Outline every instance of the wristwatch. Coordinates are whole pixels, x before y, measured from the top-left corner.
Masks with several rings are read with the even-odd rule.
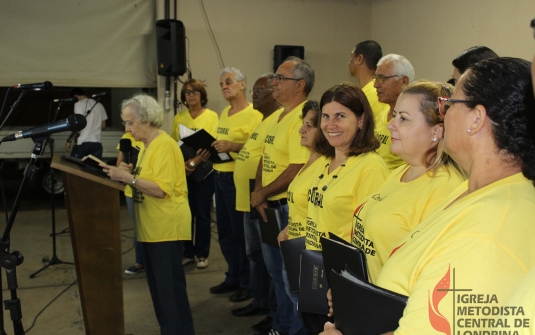
[[[135,188],[136,186],[136,182],[137,180],[135,176],[131,184],[131,187]]]
[[[189,162],[190,167],[194,168],[196,165],[194,161],[193,160]]]

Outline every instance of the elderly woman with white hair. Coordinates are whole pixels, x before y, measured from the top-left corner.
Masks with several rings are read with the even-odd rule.
[[[239,290],[228,298],[234,302],[245,301],[251,297],[248,291],[250,268],[245,249],[245,239],[243,221],[243,213],[236,211],[236,190],[233,176],[235,160],[239,152],[251,134],[264,116],[258,111],[254,109],[252,104],[248,102],[245,95],[246,89],[246,78],[242,71],[233,67],[227,67],[220,72],[220,85],[224,98],[230,104],[221,113],[218,123],[216,141],[211,145],[220,153],[228,153],[234,160],[229,162],[214,164],[216,184],[215,191],[216,215],[219,242],[222,253],[228,265],[228,270],[225,274],[225,280],[220,284],[209,289],[212,294],[221,294]]]
[[[144,264],[147,274],[147,280],[161,334],[194,334],[193,322],[186,289],[186,282],[182,262],[184,241],[191,239],[191,215],[188,202],[184,160],[180,150],[175,141],[160,128],[163,120],[163,110],[155,99],[147,95],[140,94],[122,102],[121,115],[126,131],[131,133],[135,140],[144,142],[144,149],[140,152],[136,168],[132,170],[132,165],[123,162],[119,167],[104,165],[104,171],[113,179],[131,185],[133,192],[132,198],[135,204],[135,216],[137,239],[143,247]]]

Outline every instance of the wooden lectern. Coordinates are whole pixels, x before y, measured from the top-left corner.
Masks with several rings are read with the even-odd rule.
[[[55,154],[52,161],[51,167],[62,171],[63,182],[74,256],[86,335],[124,335],[124,320],[120,223],[120,200],[119,191],[124,190],[125,186],[121,183],[113,181],[103,174],[94,173],[75,164],[61,159],[61,155]]]

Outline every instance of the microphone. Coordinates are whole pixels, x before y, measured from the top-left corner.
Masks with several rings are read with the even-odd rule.
[[[74,97],[70,98],[58,99],[54,99],[53,102],[57,103],[58,102],[71,102],[75,103],[78,102],[78,98]]]
[[[123,160],[126,164],[130,164],[131,163],[131,159],[130,155],[132,148],[132,143],[130,139],[120,139],[120,144],[119,142],[120,150],[123,155]]]
[[[53,88],[53,84],[51,82],[47,81],[46,81],[42,83],[26,84],[18,84],[13,86],[14,89],[20,89],[39,90],[48,90]]]
[[[101,92],[103,93],[93,94],[92,97],[93,98],[104,96],[108,93],[105,92]]]
[[[47,136],[54,133],[66,131],[78,131],[84,129],[87,123],[86,119],[83,115],[77,114],[73,114],[66,119],[58,121],[53,122],[45,125],[36,127],[28,130],[20,131],[14,134],[9,135],[3,138],[1,142],[14,141],[23,138],[35,138]]]

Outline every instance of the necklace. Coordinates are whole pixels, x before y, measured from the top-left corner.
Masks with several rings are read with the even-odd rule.
[[[147,143],[145,146],[145,148],[149,148],[148,147],[152,141],[153,141],[157,134],[159,134],[159,129],[157,129],[153,136],[151,138]]]

